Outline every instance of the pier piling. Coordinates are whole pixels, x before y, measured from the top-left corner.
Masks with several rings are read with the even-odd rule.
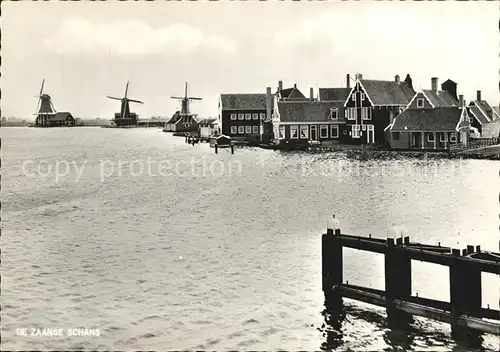
[[[462,338],[477,338],[481,332],[500,335],[500,311],[482,307],[482,289],[481,278],[482,272],[500,274],[500,253],[481,252],[480,246],[468,246],[463,250],[446,247],[411,242],[409,237],[381,239],[381,238],[355,236],[342,234],[339,229],[335,230],[328,229],[322,236],[322,283],[326,305],[337,307],[342,305],[342,297],[353,299],[384,307],[387,311],[389,325],[400,327],[409,323],[414,315],[420,316],[452,324],[452,336]],[[350,248],[383,254],[385,266],[385,291],[343,283],[343,247]],[[450,294],[450,303],[412,295],[412,285],[411,264],[412,260],[449,266]],[[491,319],[497,322],[488,321],[483,319]]]

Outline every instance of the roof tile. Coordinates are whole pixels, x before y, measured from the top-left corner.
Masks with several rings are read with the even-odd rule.
[[[224,110],[266,110],[266,94],[254,93],[248,94],[221,94],[221,100],[222,104],[221,109]]]
[[[450,131],[455,130],[463,111],[458,107],[440,107],[442,108],[424,109],[407,109],[395,118],[391,131]]]
[[[359,80],[364,88],[367,95],[374,105],[402,105],[406,106],[415,95],[415,91],[404,82],[373,80]]]

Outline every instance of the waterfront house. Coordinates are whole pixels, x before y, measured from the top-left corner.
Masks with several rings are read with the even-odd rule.
[[[451,144],[467,144],[470,125],[468,113],[462,95],[458,101],[462,102],[457,106],[433,107],[421,107],[409,108],[398,115],[390,126],[389,131],[391,135],[390,142],[391,149],[402,150],[415,150],[436,151],[449,149]]]
[[[345,124],[346,123],[344,113],[343,100],[331,101],[320,101],[313,96],[313,89],[311,88],[309,98],[282,99],[278,96],[275,96],[272,122],[274,131],[274,144],[283,148],[307,147],[313,141],[318,141],[322,144],[329,144],[338,143],[343,140]]]
[[[198,118],[196,114],[187,113],[183,113],[180,111],[176,111],[173,115],[165,124],[165,131],[169,132],[182,133],[186,133],[198,131],[199,127],[199,122]]]
[[[483,100],[482,101],[481,92],[480,89],[477,93],[476,100],[471,101],[467,109],[471,118],[471,126],[478,131],[478,137],[483,138],[491,138],[500,136],[500,116],[497,111],[492,108],[487,101]]]
[[[280,79],[280,81],[278,81],[278,86],[276,94],[278,100],[302,100],[307,99],[303,93],[298,89],[296,84],[294,84],[292,88],[283,88],[283,83]]]
[[[385,138],[384,130],[394,119],[397,115],[403,112],[415,94],[412,86],[410,74],[404,81],[400,81],[400,77],[396,75],[394,81],[376,80],[364,80],[361,74],[357,74],[354,86],[351,90],[344,104],[346,121],[346,140],[352,144],[364,144],[387,145],[390,143]]]
[[[207,139],[208,141],[208,137],[219,134],[218,125],[217,119],[213,118],[207,118],[199,121],[199,137],[203,139]]]
[[[39,126],[48,127],[68,126],[72,126],[76,124],[76,120],[75,119],[70,112],[55,112],[51,114],[42,114],[38,115],[35,121],[35,125]]]
[[[415,94],[406,108],[414,109],[417,108],[426,108],[449,107],[459,107],[459,102],[457,96],[456,98],[457,87],[456,83],[449,79],[441,85],[441,90],[438,90],[438,78],[434,76],[431,80],[431,89],[423,89]]]
[[[272,106],[267,101],[267,93],[251,93],[249,94],[221,94],[219,98],[219,102],[218,106],[219,110],[218,119],[221,133],[228,136],[232,139],[239,140],[246,140],[252,142],[268,141],[272,138],[271,113],[267,111],[267,105]]]

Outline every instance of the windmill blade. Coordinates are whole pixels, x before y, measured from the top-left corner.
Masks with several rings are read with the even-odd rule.
[[[186,99],[193,100],[202,100],[202,98],[194,97],[189,97]]]
[[[128,89],[129,83],[129,81],[127,81],[125,92],[125,93],[124,97],[127,98]]]
[[[130,99],[126,99],[130,102],[133,102],[137,103],[144,104],[142,101]]]
[[[43,92],[43,90],[45,79],[44,80],[43,78],[42,83],[39,95],[41,96]]]
[[[188,83],[189,82],[185,82],[185,98],[187,98]]]
[[[122,98],[120,98],[108,96],[107,97],[107,98],[116,100],[120,100],[121,102]]]
[[[171,96],[172,99],[177,99],[182,100],[185,98],[183,97],[177,97]]]

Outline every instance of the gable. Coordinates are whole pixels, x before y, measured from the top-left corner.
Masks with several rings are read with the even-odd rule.
[[[457,129],[462,120],[463,113],[463,109],[455,107],[442,107],[444,108],[422,109],[408,109],[396,117],[390,131],[414,132],[431,131],[453,131]]]
[[[417,93],[416,93],[410,102],[407,107],[409,109],[428,109],[433,108],[433,107],[428,98],[422,91]],[[423,106],[419,106],[419,104],[423,104]]]
[[[410,101],[414,96],[416,92],[404,82],[374,80],[373,80],[360,80],[359,83],[372,105],[377,106],[402,106],[406,107]]]

